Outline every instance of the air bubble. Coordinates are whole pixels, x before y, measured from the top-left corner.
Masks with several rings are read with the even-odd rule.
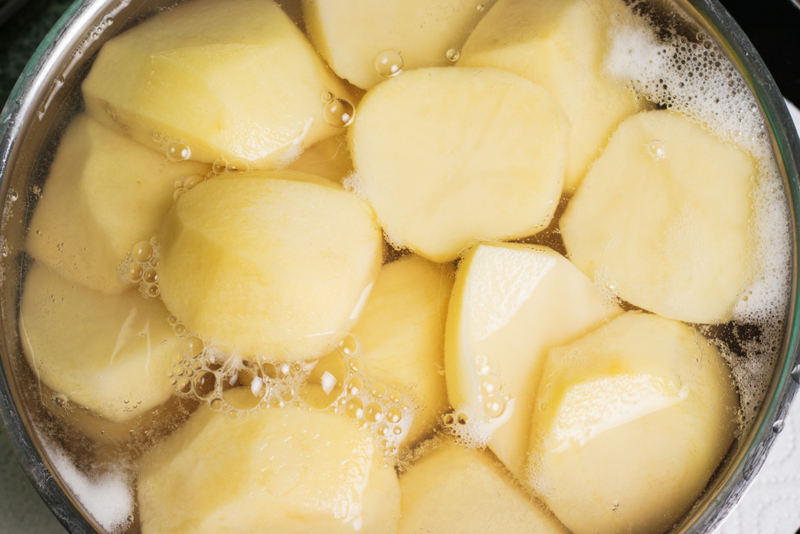
[[[394,426],[393,431],[394,434],[399,436],[403,431],[401,427],[395,427]]]
[[[158,130],[154,130],[151,134],[151,139],[155,142],[159,144],[163,142],[164,140],[164,135],[162,131]]]
[[[326,91],[321,94],[321,99],[323,103],[327,103],[333,100],[334,96],[332,92]]]
[[[157,282],[158,277],[157,273],[155,269],[146,269],[143,274],[143,280],[147,283],[152,284]]]
[[[456,421],[461,425],[465,425],[468,423],[468,419],[467,415],[463,413],[459,413],[456,418]]]
[[[149,241],[152,246],[155,247],[159,247],[161,244],[161,238],[158,236],[153,236]]]
[[[392,407],[387,411],[386,418],[388,422],[393,423],[399,423],[402,419],[402,413],[397,407]]]
[[[364,416],[368,422],[380,422],[383,418],[383,411],[381,407],[378,403],[371,403],[365,408]]]
[[[189,379],[187,378],[183,378],[178,381],[177,386],[178,391],[182,392],[183,393],[187,393],[190,391],[191,383]]]
[[[131,251],[131,256],[135,261],[140,262],[145,262],[151,258],[153,253],[153,248],[149,242],[145,241],[141,241],[134,246]]]
[[[60,408],[64,408],[67,406],[68,402],[68,398],[66,395],[62,394],[58,394],[53,397],[53,402]]]
[[[659,140],[653,140],[645,145],[645,150],[655,161],[659,161],[663,159],[667,156],[667,152],[665,144]]]
[[[191,189],[206,179],[204,176],[199,174],[195,174],[189,176],[184,179],[183,183],[183,187],[187,190]]]
[[[403,64],[403,60],[399,51],[387,50],[378,54],[375,60],[375,67],[378,73],[382,76],[388,78],[396,76],[402,72]]]
[[[360,373],[363,369],[363,363],[361,359],[356,357],[350,359],[348,363],[349,365],[350,371],[354,374]]]
[[[160,288],[156,285],[152,285],[147,288],[147,295],[153,298],[158,297],[160,293]]]
[[[390,433],[390,429],[388,425],[386,423],[382,423],[376,428],[376,432],[378,436],[383,437],[388,437]]]
[[[182,324],[178,323],[173,326],[173,331],[176,335],[180,337],[184,336],[187,332],[186,327]]]
[[[188,338],[184,341],[182,345],[184,353],[188,358],[195,358],[199,356],[203,351],[205,347],[204,342],[198,337],[193,336]]]
[[[493,395],[499,392],[502,386],[502,383],[499,377],[493,375],[489,375],[482,378],[480,382],[481,394],[488,396]]]
[[[166,156],[170,161],[175,162],[185,161],[191,158],[191,151],[188,145],[178,142],[173,142],[168,145],[166,149]]]
[[[212,171],[216,174],[220,174],[224,173],[227,169],[228,163],[226,159],[220,158],[213,162],[212,167]]]
[[[127,269],[127,276],[130,280],[134,282],[138,282],[142,277],[144,270],[141,265],[137,263],[132,263],[134,264],[129,265]]]
[[[363,388],[363,382],[360,378],[354,377],[349,382],[347,388],[347,395],[355,396],[359,394]]]
[[[342,353],[346,355],[351,355],[355,354],[358,348],[358,344],[357,340],[354,335],[348,334],[339,342],[338,346]]]
[[[178,324],[178,320],[176,316],[174,315],[169,315],[167,321],[170,326],[174,326]]]
[[[210,402],[210,406],[212,410],[218,411],[222,409],[224,405],[223,401],[219,398],[215,398]]]
[[[772,429],[775,434],[780,433],[784,428],[785,424],[783,420],[778,420],[772,425]]]
[[[228,162],[227,167],[228,172],[246,172],[250,170],[250,167],[248,162],[239,158],[235,158]]]
[[[363,402],[357,398],[353,398],[348,401],[345,407],[345,414],[349,417],[355,419],[359,419],[364,415]]]
[[[379,399],[385,395],[386,391],[386,386],[380,383],[376,383],[371,386],[370,391],[371,395]]]
[[[455,417],[452,413],[448,413],[443,416],[443,424],[446,426],[451,426],[455,424]]]
[[[457,61],[460,57],[460,51],[457,49],[452,48],[452,49],[447,50],[446,54],[446,58],[450,61],[453,62]]]
[[[483,407],[486,415],[492,418],[500,417],[503,413],[506,407],[506,400],[500,395],[491,395],[483,401]]]
[[[395,403],[399,402],[403,398],[397,390],[390,390],[387,396],[390,401]]]
[[[477,7],[477,11],[481,12],[484,11],[485,7],[484,4],[478,4]]]
[[[476,363],[476,372],[480,375],[484,376],[488,375],[492,373],[493,363],[488,356],[484,355],[477,355],[475,359]]]
[[[353,121],[355,113],[355,107],[350,101],[340,98],[335,98],[325,104],[323,108],[323,117],[328,124],[336,128],[344,128],[350,125]]]
[[[181,375],[184,373],[184,369],[181,365],[177,365],[175,366],[174,366],[172,371],[174,375],[180,376]]]

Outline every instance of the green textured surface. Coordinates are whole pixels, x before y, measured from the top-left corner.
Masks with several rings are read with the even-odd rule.
[[[47,33],[72,2],[72,0],[28,0],[15,15],[0,28],[0,103],[5,103],[17,79],[35,50]]]

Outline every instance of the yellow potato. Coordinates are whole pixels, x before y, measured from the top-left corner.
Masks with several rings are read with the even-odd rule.
[[[382,463],[369,431],[333,414],[292,408],[279,409],[263,407],[234,418],[214,411],[206,404],[196,412],[185,425],[143,457],[138,482],[138,500],[143,533],[197,534],[226,532],[231,534],[270,531],[284,534],[329,533],[334,534],[355,533],[394,534],[397,528],[400,494],[395,470]],[[231,397],[252,395],[246,387],[230,393]]]
[[[751,157],[734,147],[727,145],[702,128],[678,114],[667,111],[656,111],[636,115],[623,122],[571,201],[559,223],[570,259],[588,276],[611,287],[624,300],[665,317],[693,323],[720,323],[729,320],[734,305],[750,281],[751,265],[748,241],[753,182],[758,172]]]
[[[448,50],[459,50],[471,31],[495,0],[482,1],[483,9],[477,9],[478,3],[474,0],[390,0],[377,2],[356,0],[303,0],[303,11],[308,34],[322,56],[339,76],[364,89],[368,89],[400,71],[424,67],[441,67],[453,64],[453,54],[447,55]],[[398,52],[403,64],[397,62]],[[392,71],[391,66],[398,66],[398,70]],[[392,61],[382,63],[386,59]]]
[[[598,155],[617,125],[627,116],[637,111],[639,105],[634,95],[628,92],[623,82],[607,78],[603,71],[602,63],[608,44],[608,34],[612,21],[623,22],[632,17],[622,0],[499,0],[477,27],[465,44],[458,65],[470,67],[495,67],[511,71],[547,88],[563,108],[571,124],[565,190],[574,190],[580,183],[590,164]]]
[[[277,361],[315,360],[331,351],[357,321],[359,312],[381,266],[383,242],[371,208],[336,184],[322,178],[291,171],[263,171],[238,175],[234,174],[205,181],[182,196],[170,212],[162,228],[162,254],[158,270],[160,294],[167,307],[190,330],[207,341],[227,344],[245,358],[261,355]]]
[[[399,528],[399,534],[426,532],[441,534],[482,534],[486,533],[523,534],[567,534],[567,530],[540,503],[529,497],[510,481],[509,475],[498,461],[487,451],[466,450],[455,444],[447,442],[414,464],[400,477],[402,519]]]
[[[20,337],[26,357],[37,378],[57,394],[64,395],[68,401],[85,407],[111,424],[125,423],[166,402],[174,391],[167,378],[172,364],[171,354],[179,349],[178,339],[167,322],[168,312],[159,301],[146,299],[134,290],[119,294],[110,295],[91,290],[62,278],[45,266],[35,262],[26,276],[20,307]]]
[[[534,245],[506,244],[496,246],[482,245],[470,250],[460,264],[448,313],[445,352],[449,401],[458,412],[465,413],[476,428],[484,427],[489,446],[515,476],[524,480],[535,399],[548,349],[582,336],[622,312],[617,306],[603,300],[589,279],[562,256],[548,248]],[[512,398],[507,404],[505,396]]]
[[[545,367],[533,419],[530,481],[559,519],[575,534],[647,532],[664,532],[690,508],[729,449],[737,427],[738,400],[729,369],[714,345],[684,324],[649,314],[629,312],[573,343],[551,350]]]
[[[219,158],[243,160],[256,168],[272,168],[290,163],[306,147],[340,131],[325,120],[321,96],[328,91],[339,98],[350,99],[349,94],[342,82],[332,74],[297,27],[272,0],[247,0],[231,3],[214,0],[195,0],[164,11],[104,44],[82,87],[87,109],[95,119],[119,129],[139,142],[162,153],[171,146],[179,154],[187,146],[189,151],[183,155],[199,161],[213,162]]]
[[[354,162],[358,174],[355,187],[373,207],[385,231],[422,256],[437,262],[452,261],[463,250],[475,242],[519,238],[546,228],[553,215],[561,193],[565,166],[569,126],[553,96],[541,87],[513,74],[495,69],[429,68],[412,71],[373,88],[364,98],[359,106],[354,124],[348,133]]]
[[[449,299],[453,281],[452,266],[433,264],[416,256],[410,255],[386,265],[382,268],[365,307],[362,318],[353,331],[359,345],[366,375],[369,379],[411,395],[421,409],[416,413],[410,430],[403,442],[404,447],[412,447],[438,424],[440,415],[448,408],[446,384],[443,374],[444,362],[444,329]]]
[[[128,287],[117,280],[117,269],[135,243],[158,235],[163,219],[173,203],[174,181],[196,173],[204,175],[211,169],[208,165],[192,162],[175,163],[102,126],[84,114],[73,120],[63,137],[30,224],[25,249],[36,259],[56,270],[65,278],[96,290],[113,293],[124,291]]]

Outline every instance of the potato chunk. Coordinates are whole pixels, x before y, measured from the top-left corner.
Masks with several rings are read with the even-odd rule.
[[[548,349],[576,339],[622,312],[617,306],[603,300],[589,279],[562,256],[546,247],[516,244],[493,246],[483,245],[470,250],[460,264],[449,309],[446,337],[446,365],[449,400],[457,411],[465,413],[476,428],[485,425],[483,432],[491,432],[489,446],[517,478],[524,479],[534,403]],[[513,400],[506,407],[506,395]]]
[[[615,290],[619,297],[637,306],[666,317],[693,323],[720,323],[728,320],[751,275],[748,241],[753,181],[758,174],[753,159],[736,148],[727,145],[699,126],[670,111],[655,111],[632,116],[621,125],[573,198],[560,222],[563,238],[571,259],[587,275]]]
[[[142,458],[138,487],[139,507],[143,534],[167,532],[174,534],[228,533],[232,534],[262,532],[267,524],[270,531],[288,534],[303,534],[313,532],[394,534],[397,528],[400,494],[395,470],[382,464],[369,431],[333,414],[292,408],[279,409],[262,407],[234,418],[214,411],[207,404],[198,410],[183,427]],[[251,395],[246,387],[230,394]]]
[[[87,408],[111,423],[124,423],[167,401],[174,390],[167,379],[172,362],[170,353],[179,349],[178,339],[167,322],[168,312],[160,302],[146,299],[133,289],[121,294],[110,295],[91,290],[62,278],[45,266],[35,262],[26,276],[20,307],[20,338],[28,362],[41,381],[56,393],[65,395],[69,401]]]
[[[261,172],[225,176],[205,181],[182,196],[170,212],[162,229],[162,255],[158,273],[162,300],[184,325],[200,337],[229,345],[246,358],[260,355],[279,361],[311,360],[329,353],[357,321],[360,308],[380,269],[383,243],[371,209],[366,204],[337,185],[322,178],[291,171]]]
[[[502,465],[487,451],[466,450],[456,444],[447,442],[414,464],[400,478],[402,520],[399,529],[400,534],[426,532],[441,534],[463,534],[504,533],[567,534],[566,529],[539,503],[527,496],[511,482]]]
[[[247,0],[231,3],[214,0],[195,0],[161,12],[152,18],[114,38],[104,45],[83,85],[83,92],[88,112],[108,126],[115,126],[142,144],[163,152],[172,143],[188,146],[191,159],[212,163],[219,158],[244,160],[256,168],[270,168],[290,162],[303,148],[339,131],[324,120],[321,96],[328,91],[340,98],[351,98],[342,82],[331,73],[296,26],[272,0]]]
[[[410,430],[402,445],[410,448],[434,428],[448,405],[445,380],[442,374],[444,366],[444,330],[449,298],[453,282],[452,266],[433,264],[416,256],[409,255],[383,267],[367,302],[362,318],[353,331],[359,344],[366,374],[370,379],[410,394],[421,409],[416,413]]]
[[[459,50],[469,34],[494,0],[483,1],[484,10],[475,9],[478,4],[475,0],[392,0],[376,2],[364,2],[360,0],[303,0],[303,11],[309,36],[323,57],[339,76],[364,89],[368,89],[400,71],[424,67],[442,67],[453,63],[447,56],[447,50]],[[386,51],[402,57],[402,67],[395,62],[381,65],[386,75],[380,74],[376,61],[380,63],[379,56]],[[392,65],[401,67],[392,72]]]
[[[386,232],[426,258],[438,262],[450,261],[471,244],[480,241],[510,239],[532,234],[546,227],[553,215],[560,196],[564,174],[569,126],[554,98],[543,88],[513,74],[495,69],[430,68],[408,72],[373,89],[363,99],[349,133],[355,167],[358,173],[358,189],[372,205]]]
[[[619,23],[631,16],[622,0],[589,1],[585,0],[499,0],[477,27],[465,44],[458,65],[472,67],[495,67],[511,71],[547,88],[563,108],[571,124],[565,190],[575,189],[617,125],[627,116],[637,111],[638,103],[622,82],[605,78],[602,63],[608,43],[607,33],[613,20]]]
[[[127,288],[117,278],[117,268],[133,245],[158,234],[161,224],[173,201],[174,182],[186,176],[206,173],[211,169],[208,165],[192,162],[175,163],[102,126],[85,115],[80,115],[71,123],[63,137],[30,224],[25,249],[36,259],[51,267],[68,279],[99,291],[120,292]]]
[[[629,312],[577,341],[550,351],[539,389],[531,439],[531,482],[558,518],[576,534],[647,532],[665,532],[694,503],[731,445],[737,425],[738,400],[728,367],[713,344],[684,324],[649,314]]]

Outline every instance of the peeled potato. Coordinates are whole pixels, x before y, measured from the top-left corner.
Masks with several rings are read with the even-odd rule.
[[[433,264],[416,256],[410,255],[383,266],[364,309],[362,318],[353,331],[359,345],[366,375],[371,379],[401,392],[410,394],[421,409],[416,413],[410,431],[402,443],[410,448],[433,429],[448,406],[446,385],[443,374],[444,362],[444,329],[449,298],[453,282],[452,266]]]
[[[575,534],[647,532],[664,532],[690,508],[731,446],[737,426],[738,400],[729,369],[714,345],[682,323],[648,314],[630,312],[578,340],[550,352],[539,389],[531,439],[531,481],[553,512]]]
[[[352,422],[329,413],[292,408],[278,409],[264,407],[234,418],[214,411],[206,404],[196,412],[185,425],[143,457],[138,482],[138,500],[143,534],[169,532],[173,534],[242,533],[261,532],[267,525],[270,531],[292,534],[316,532],[393,534],[397,528],[400,495],[395,470],[382,464],[369,430],[360,429]],[[229,395],[250,396],[248,388],[242,388]]]
[[[274,171],[225,176],[205,181],[182,196],[170,212],[162,228],[162,257],[157,273],[162,300],[189,330],[206,340],[229,345],[245,358],[260,355],[279,361],[311,360],[329,353],[357,321],[362,304],[381,267],[383,241],[370,207],[331,181],[297,172]]]
[[[289,163],[306,147],[340,131],[325,120],[321,95],[329,92],[339,98],[350,99],[344,84],[332,74],[297,27],[273,0],[245,0],[231,4],[214,0],[195,0],[164,11],[109,41],[103,47],[82,87],[87,109],[94,118],[109,126],[116,127],[146,146],[163,152],[168,148],[198,161],[213,162],[219,158],[243,160],[256,168],[272,168]]]
[[[603,299],[589,279],[562,256],[546,247],[516,244],[482,245],[470,250],[460,264],[449,309],[445,347],[448,395],[456,410],[466,414],[473,425],[485,426],[484,432],[491,432],[489,446],[514,475],[524,480],[535,399],[548,349],[582,336],[622,312],[617,306]]]
[[[174,391],[167,378],[172,362],[171,353],[179,349],[178,339],[167,322],[168,312],[160,302],[143,298],[136,290],[113,295],[96,292],[64,279],[43,265],[35,263],[27,274],[20,304],[20,336],[25,354],[31,367],[41,382],[68,401],[82,406],[111,423],[124,423],[166,402]]]
[[[465,44],[458,65],[470,67],[495,67],[511,71],[547,88],[563,108],[571,124],[565,190],[573,190],[579,185],[591,162],[597,157],[617,125],[626,117],[637,111],[638,104],[634,95],[628,92],[623,81],[609,79],[604,74],[602,64],[608,44],[608,32],[613,22],[621,23],[632,17],[622,0],[532,0],[499,0],[477,27]]]
[[[459,50],[471,31],[495,0],[482,1],[482,9],[477,9],[478,2],[471,0],[391,0],[376,2],[365,2],[358,0],[303,0],[303,11],[308,34],[322,56],[339,76],[364,89],[368,89],[403,70],[425,67],[442,67],[452,64],[453,59],[447,57],[447,50]],[[388,59],[392,61],[381,64],[381,59]],[[402,65],[397,62],[396,57],[402,58]],[[394,71],[390,70],[393,65],[399,68]]]
[[[729,320],[734,305],[749,281],[751,273],[748,244],[753,182],[758,173],[752,158],[736,148],[725,144],[707,131],[678,114],[667,111],[655,111],[632,116],[621,125],[571,201],[560,222],[563,239],[572,262],[595,280],[613,287],[621,298],[637,306],[666,317],[693,323],[720,323]]]
[[[300,157],[290,165],[288,169],[320,176],[340,184],[345,177],[353,172],[353,166],[345,134],[329,137],[317,143],[304,151]]]
[[[567,534],[567,530],[538,502],[527,496],[511,482],[502,465],[487,451],[466,450],[449,441],[413,464],[400,478],[402,520],[399,527],[399,534],[426,532],[441,534],[481,534],[491,532],[514,534],[543,534],[548,533]]]
[[[163,220],[173,203],[174,181],[196,173],[204,175],[211,169],[208,165],[192,162],[175,163],[102,126],[84,114],[73,120],[63,137],[30,224],[25,249],[36,259],[56,270],[65,278],[96,290],[107,292],[120,292],[128,288],[117,280],[117,269],[133,245],[158,234]]]
[[[565,166],[569,126],[554,98],[543,88],[513,74],[495,69],[430,68],[408,72],[373,89],[362,100],[349,136],[357,176],[356,189],[373,207],[385,231],[422,256],[437,262],[450,261],[471,244],[480,241],[510,239],[526,236],[545,228],[552,217],[560,197]]]

